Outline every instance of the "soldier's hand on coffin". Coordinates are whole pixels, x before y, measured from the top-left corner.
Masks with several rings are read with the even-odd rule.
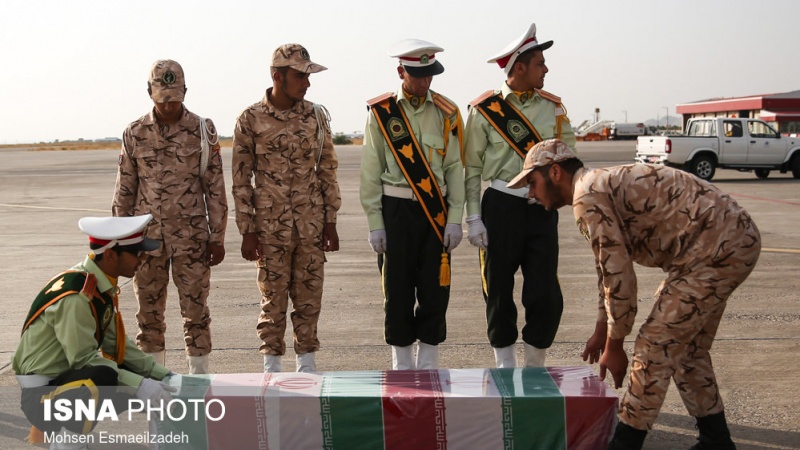
[[[600,359],[600,379],[605,380],[607,370],[610,372],[613,379],[615,388],[621,388],[627,371],[628,363],[628,357],[624,350],[623,345],[624,339],[607,339],[606,347]]]
[[[604,321],[600,321],[596,323],[595,331],[591,337],[587,341],[581,356],[584,361],[587,361],[591,364],[598,362],[606,344],[607,332],[607,323]]]
[[[177,388],[169,385],[169,384],[148,378],[144,378],[137,389],[135,396],[140,400],[147,401],[152,406],[160,406],[172,400],[170,393],[177,391]]]

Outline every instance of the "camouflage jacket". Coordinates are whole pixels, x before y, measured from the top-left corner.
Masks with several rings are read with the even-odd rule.
[[[241,234],[256,233],[274,238],[279,242],[285,242],[291,238],[293,227],[297,228],[301,239],[320,240],[324,223],[336,223],[341,200],[336,174],[338,163],[327,123],[323,123],[324,139],[322,152],[319,154],[318,125],[312,102],[298,101],[290,110],[278,111],[269,101],[270,88],[261,101],[245,109],[238,118],[234,131],[232,173],[232,191],[235,204],[237,226]]]
[[[112,208],[114,216],[129,216],[149,213],[153,214],[153,221],[146,229],[146,237],[161,240],[175,248],[195,248],[191,241],[202,240],[224,246],[228,207],[219,144],[210,147],[207,168],[201,174],[200,117],[184,108],[182,117],[174,124],[160,126],[155,120],[154,111],[131,123],[124,132]],[[205,119],[209,128],[211,141],[215,140],[216,130],[211,119]]]
[[[708,265],[723,243],[738,242],[747,245],[758,239],[758,235],[745,235],[752,218],[731,197],[711,184],[683,171],[657,165],[634,164],[595,170],[580,169],[574,176],[573,211],[580,231],[592,245],[598,275],[599,301],[598,321],[609,320],[609,337],[617,339],[630,334],[635,319],[637,300],[637,282],[633,262],[649,267],[660,267],[666,272],[690,273],[694,265]]]

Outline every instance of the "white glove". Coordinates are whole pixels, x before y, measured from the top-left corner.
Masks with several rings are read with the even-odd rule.
[[[481,216],[476,214],[468,217],[465,222],[469,225],[468,234],[468,240],[473,245],[481,248],[486,249],[488,245],[488,236],[487,231],[481,219]]]
[[[379,254],[385,253],[387,247],[387,243],[386,232],[384,229],[377,229],[369,232],[369,236],[368,240],[370,245],[375,252]]]
[[[450,223],[445,226],[443,240],[443,244],[446,248],[448,253],[453,251],[460,243],[463,237],[463,232],[461,224],[454,224]]]
[[[144,378],[140,384],[135,394],[138,399],[145,401],[154,406],[159,406],[159,404],[165,404],[172,400],[170,392],[176,392],[177,388],[156,380],[148,378]]]

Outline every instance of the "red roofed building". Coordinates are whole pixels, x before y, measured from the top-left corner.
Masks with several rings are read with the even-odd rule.
[[[783,134],[800,134],[800,90],[790,92],[743,97],[711,99],[677,105],[676,112],[682,114],[684,127],[688,119],[698,117],[731,117],[758,118],[768,123]]]

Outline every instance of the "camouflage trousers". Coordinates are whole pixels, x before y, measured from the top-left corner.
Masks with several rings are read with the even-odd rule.
[[[637,429],[651,429],[663,403],[672,378],[690,416],[701,417],[721,412],[724,408],[709,353],[729,297],[753,270],[760,253],[760,237],[755,224],[750,222],[747,232],[721,244],[715,254],[695,261],[690,265],[676,267],[661,284],[655,295],[655,301],[652,311],[640,329],[635,341],[628,388],[620,402],[619,420]]]
[[[180,310],[182,318],[186,353],[191,356],[203,356],[211,352],[210,313],[207,302],[210,286],[210,269],[205,263],[205,244],[196,252],[183,252],[171,255],[168,249],[162,248],[159,255],[145,255],[142,263],[133,280],[135,293],[140,307],[136,315],[139,330],[136,336],[136,343],[144,352],[156,352],[165,349],[165,335],[166,326],[164,314],[167,300],[167,292],[171,264],[172,268],[172,278],[178,291]]]
[[[320,247],[300,240],[295,229],[291,240],[287,242],[261,244],[265,254],[257,263],[257,283],[262,296],[260,305],[261,311],[257,325],[257,335],[264,342],[260,347],[261,354],[282,355],[287,351],[284,339],[286,328],[286,314],[290,297],[292,302],[291,318],[293,330],[295,352],[299,354],[317,351],[320,347],[317,335],[317,325],[321,309],[324,275],[324,252]]]

